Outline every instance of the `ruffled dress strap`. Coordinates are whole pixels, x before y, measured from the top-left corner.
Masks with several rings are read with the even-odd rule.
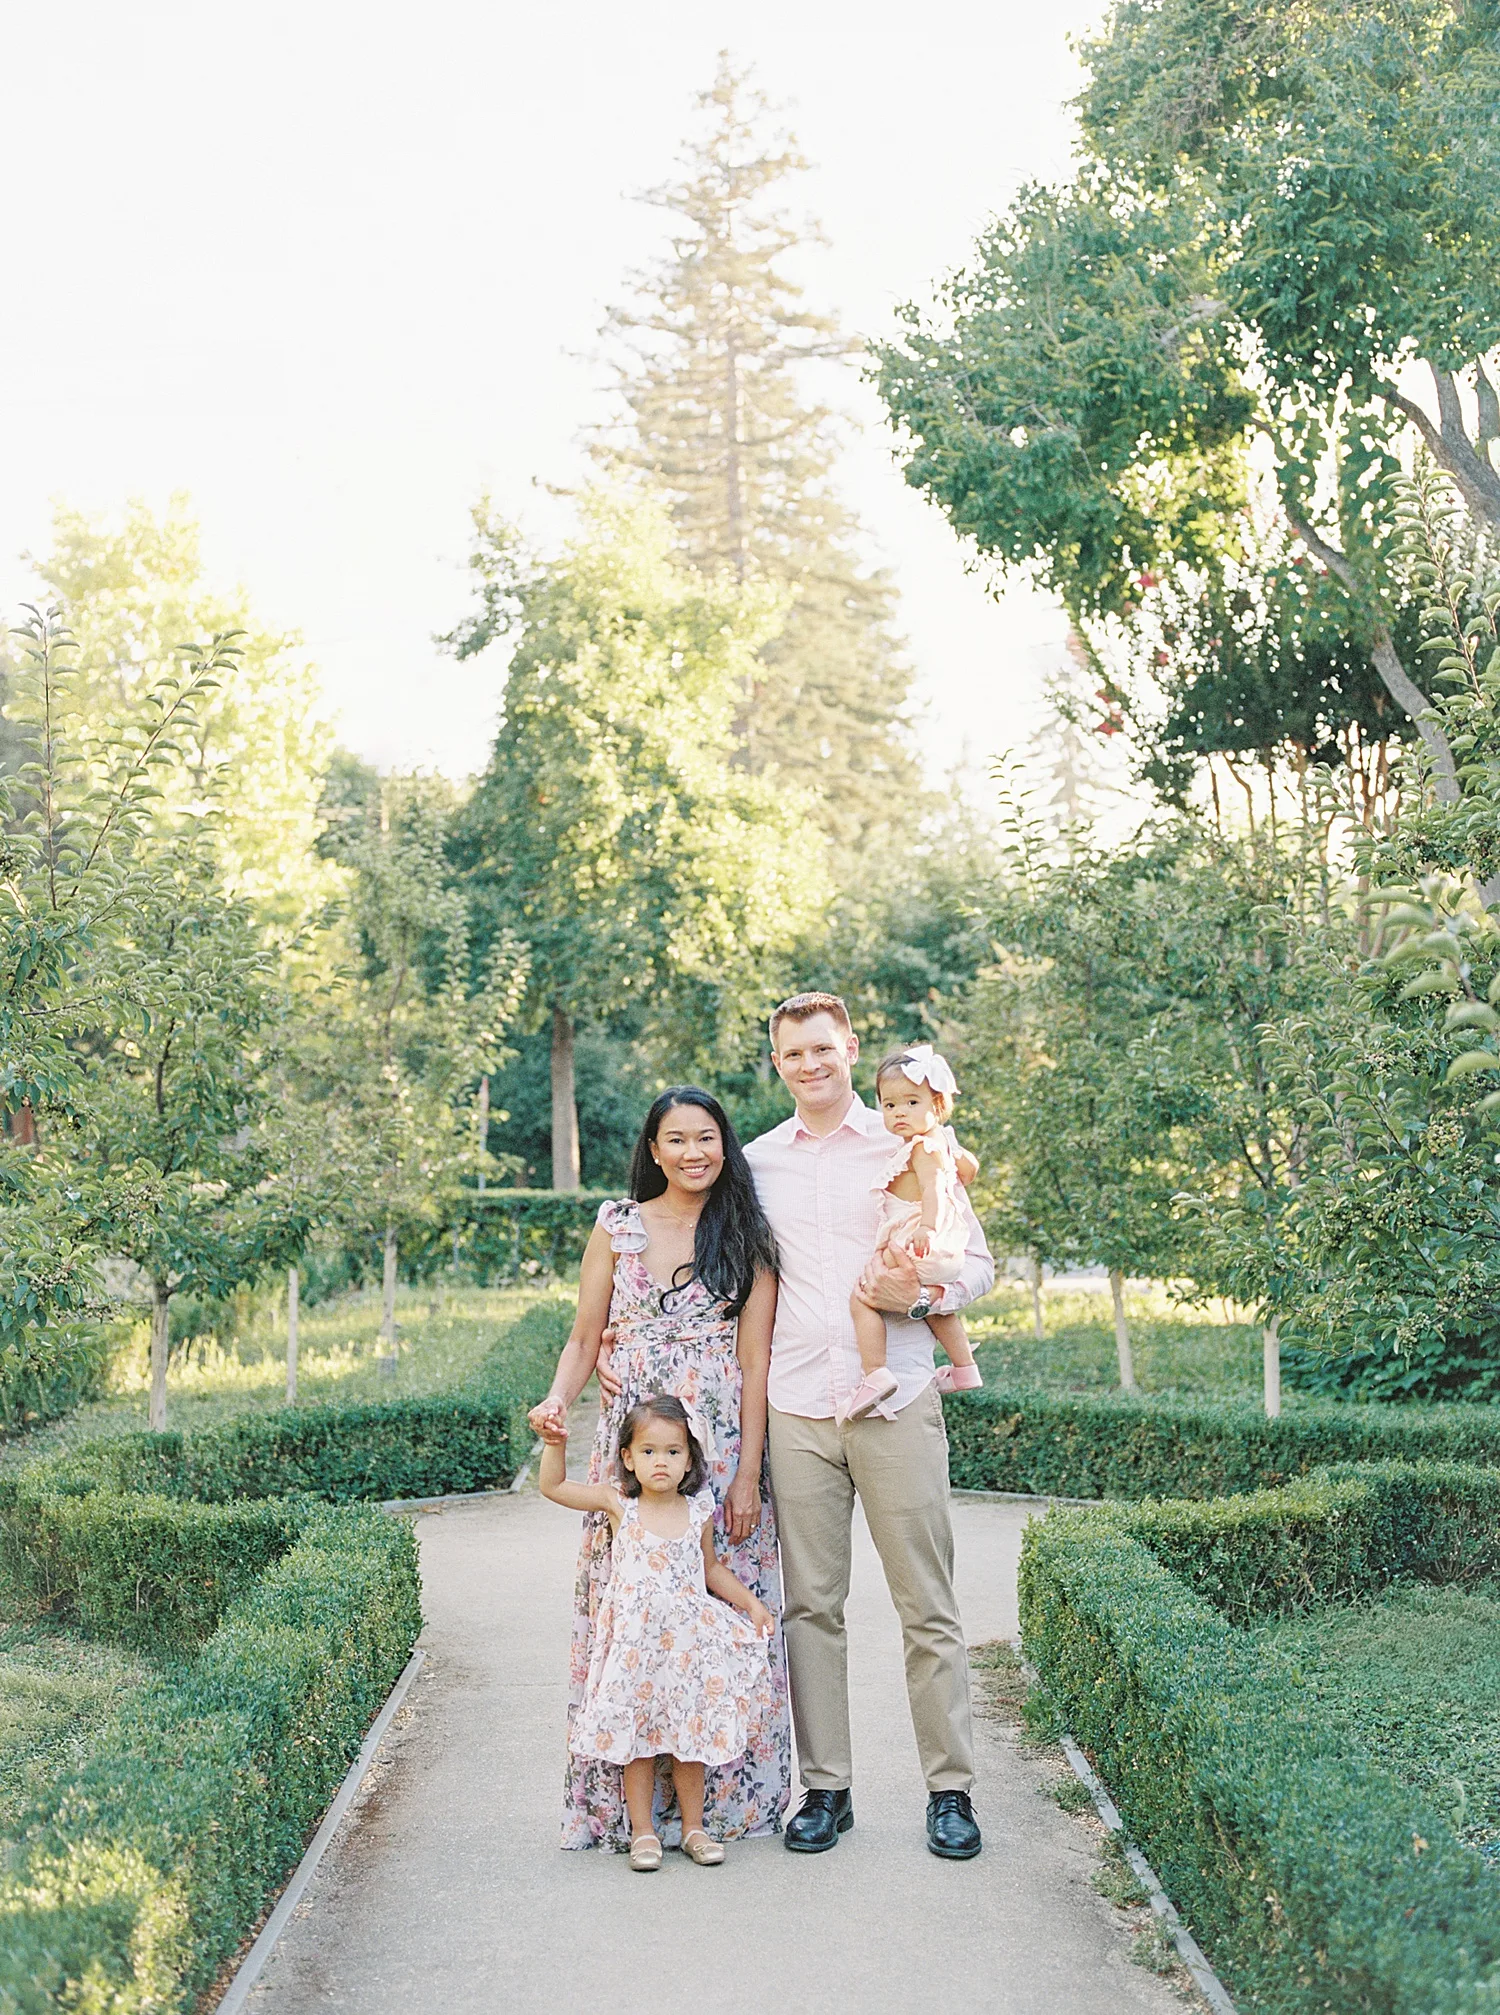
[[[871,1186],[872,1193],[878,1195],[885,1193],[901,1174],[909,1168],[916,1139],[903,1142],[896,1137],[890,1157]]]
[[[639,1254],[645,1251],[650,1241],[640,1213],[639,1206],[632,1198],[618,1201],[606,1201],[600,1205],[596,1219],[597,1224],[609,1234],[612,1248],[617,1253]]]
[[[711,1524],[715,1513],[715,1500],[712,1488],[706,1485],[689,1498],[690,1529],[696,1534],[700,1534],[704,1527]]]

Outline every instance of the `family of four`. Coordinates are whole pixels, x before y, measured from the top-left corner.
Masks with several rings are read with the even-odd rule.
[[[773,1064],[795,1103],[794,1116],[742,1149],[718,1100],[694,1086],[669,1089],[653,1102],[633,1157],[629,1201],[604,1204],[583,1260],[577,1318],[547,1397],[530,1417],[544,1445],[539,1482],[544,1495],[586,1514],[575,1601],[563,1846],[628,1848],[633,1869],[657,1870],[669,1843],[703,1866],[723,1861],[725,1840],[777,1832],[791,1795],[791,1722],[805,1797],[783,1837],[794,1852],[827,1851],[854,1822],[844,1609],[850,1581],[853,1503],[858,1494],[902,1625],[909,1702],[927,1788],[927,1845],[949,1859],[978,1854],[967,1651],[954,1593],[946,1434],[939,1393],[980,1383],[958,1310],[993,1285],[993,1263],[963,1188],[976,1168],[947,1125],[957,1087],[945,1061],[924,1044],[895,1052],[879,1066],[873,1110],[852,1089],[859,1044],[840,998],[815,992],[785,1000],[769,1022]],[[596,1368],[604,1400],[585,1483],[566,1477],[567,1412]],[[949,1360],[935,1375],[934,1340]]]

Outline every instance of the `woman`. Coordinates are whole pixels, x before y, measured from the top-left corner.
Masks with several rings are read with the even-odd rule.
[[[533,1428],[563,1420],[594,1369],[606,1325],[615,1332],[613,1364],[622,1389],[601,1412],[587,1475],[592,1485],[613,1477],[620,1425],[633,1403],[656,1390],[675,1394],[702,1427],[715,1503],[715,1545],[722,1561],[775,1618],[764,1688],[753,1705],[746,1751],[731,1764],[707,1771],[704,1824],[718,1840],[776,1832],[790,1795],[790,1737],[777,1540],[766,1475],[767,1375],[776,1298],[776,1252],[742,1150],[719,1102],[697,1087],[674,1087],[657,1096],[647,1116],[632,1159],[629,1201],[602,1204],[582,1262],[577,1318],[546,1398],[531,1414]],[[630,1835],[618,1766],[569,1757],[562,1846],[629,1848]],[[611,1571],[611,1529],[608,1517],[594,1512],[585,1521],[576,1594],[570,1677],[569,1725],[581,1702],[601,1596]],[[678,1830],[669,1775],[663,1768],[657,1785],[658,1834],[670,1842]]]

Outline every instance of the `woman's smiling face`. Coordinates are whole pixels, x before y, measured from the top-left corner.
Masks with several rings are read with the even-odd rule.
[[[720,1130],[710,1114],[694,1104],[672,1106],[664,1115],[652,1146],[652,1153],[671,1186],[698,1198],[712,1188],[724,1166],[724,1149]]]

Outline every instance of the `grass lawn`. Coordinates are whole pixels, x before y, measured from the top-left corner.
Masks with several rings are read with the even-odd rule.
[[[1321,1608],[1309,1616],[1263,1626],[1254,1635],[1279,1657],[1289,1660],[1351,1751],[1368,1756],[1442,1809],[1460,1835],[1500,1868],[1500,1590],[1403,1585],[1371,1603]]]
[[[381,1304],[378,1290],[348,1295],[302,1309],[299,1324],[298,1404],[357,1403],[423,1396],[461,1385],[475,1372],[506,1325],[534,1304],[573,1291],[532,1287],[439,1288],[401,1289],[397,1295],[398,1353],[393,1372],[378,1363]],[[228,1348],[198,1342],[174,1357],[168,1373],[168,1427],[188,1432],[246,1412],[277,1408],[285,1405],[285,1305],[260,1309],[244,1335]],[[0,1461],[23,1459],[100,1436],[146,1429],[149,1347],[143,1325],[115,1363],[107,1396],[0,1449]]]
[[[1044,1338],[1035,1338],[1030,1287],[1018,1283],[1003,1285],[970,1312],[969,1325],[979,1363],[987,1380],[1019,1382],[1062,1391],[1095,1391],[1117,1388],[1118,1378],[1110,1294],[1048,1285],[1043,1294]],[[1132,1341],[1137,1383],[1143,1391],[1223,1398],[1259,1398],[1262,1387],[1262,1339],[1258,1325],[1226,1320],[1219,1304],[1188,1309],[1172,1302],[1161,1287],[1126,1294],[1126,1315]]]
[[[112,1645],[86,1640],[32,1621],[14,1619],[0,1620],[0,1837],[13,1833],[28,1806],[45,1801],[52,1784],[86,1755],[101,1724],[118,1705],[152,1673],[147,1662]],[[13,1591],[0,1586],[0,1612],[14,1611]]]

